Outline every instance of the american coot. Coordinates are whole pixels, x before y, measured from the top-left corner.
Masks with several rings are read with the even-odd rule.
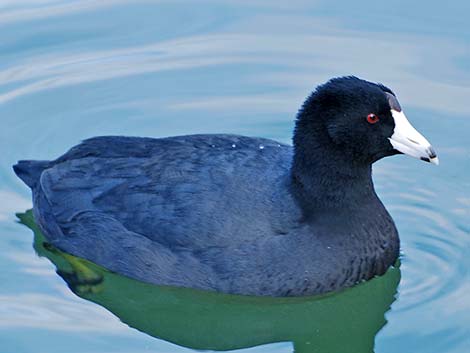
[[[437,164],[438,159],[429,142],[409,124],[393,92],[389,88],[353,77],[335,78],[320,86],[308,97],[297,115],[292,147],[267,139],[222,134],[181,136],[156,139],[112,136],[90,138],[53,161],[21,161],[13,167],[17,175],[32,189],[35,218],[51,244],[66,252],[84,258],[118,273],[154,284],[188,287],[247,295],[290,296],[313,295],[337,290],[384,273],[397,259],[399,252],[399,237],[393,221],[374,191],[371,175],[371,164],[382,157],[403,153]]]

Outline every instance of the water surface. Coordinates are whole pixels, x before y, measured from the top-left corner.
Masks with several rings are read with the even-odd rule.
[[[53,159],[81,140],[94,135],[119,134],[154,137],[192,133],[225,132],[272,138],[289,143],[296,110],[313,87],[333,76],[351,74],[389,85],[397,94],[411,122],[434,144],[442,163],[438,168],[400,155],[376,163],[373,176],[378,193],[395,220],[402,239],[401,278],[394,303],[397,274],[329,298],[332,325],[345,330],[360,329],[365,341],[375,342],[375,352],[470,352],[470,145],[469,141],[470,125],[470,30],[466,14],[470,13],[470,3],[462,0],[445,3],[430,0],[425,6],[402,1],[382,3],[376,1],[352,2],[302,1],[108,1],[20,0],[0,2],[0,267],[0,337],[2,353],[63,352],[190,352],[194,349],[245,349],[249,352],[292,352],[296,342],[308,342],[307,336],[322,341],[342,337],[340,331],[316,336],[312,333],[322,329],[318,301],[303,302],[303,317],[288,304],[250,303],[218,299],[209,304],[229,313],[243,312],[252,321],[273,325],[273,336],[257,340],[266,327],[240,332],[238,341],[221,330],[211,336],[199,331],[191,345],[175,339],[185,336],[176,312],[174,326],[165,325],[172,313],[163,315],[156,330],[144,328],[115,310],[97,294],[73,293],[49,259],[35,255],[32,230],[16,222],[15,213],[30,209],[30,192],[11,172],[11,165],[18,159]],[[375,319],[350,313],[354,298],[373,298],[374,293],[384,301],[370,307]],[[182,311],[192,296],[206,309],[209,298],[180,292],[170,299],[160,291],[159,296],[180,302]],[[215,336],[231,340],[231,345],[202,344]],[[282,325],[283,309],[293,325]],[[194,322],[195,327],[212,327],[206,322]],[[244,322],[230,321],[241,330]],[[296,351],[310,351],[305,344]],[[302,324],[308,328],[303,337]]]

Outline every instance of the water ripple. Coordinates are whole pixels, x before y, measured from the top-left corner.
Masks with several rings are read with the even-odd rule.
[[[93,0],[71,1],[64,4],[63,1],[57,0],[28,0],[30,1],[21,0],[8,3],[8,1],[0,6],[7,8],[0,13],[0,25],[15,23],[48,18],[53,17],[59,17],[79,12],[96,10],[105,7],[111,7],[120,4],[130,3],[128,0],[117,0],[97,1]]]
[[[389,208],[394,216],[401,233],[403,257],[402,262],[403,277],[400,287],[400,297],[407,298],[397,306],[396,311],[407,311],[418,306],[430,306],[432,302],[447,301],[447,297],[458,291],[460,287],[464,286],[468,277],[467,258],[467,253],[469,246],[470,234],[459,227],[460,220],[439,204],[439,197],[434,193],[420,187],[411,188],[408,194],[399,193],[393,196],[387,195],[393,199],[392,204]],[[467,303],[465,310],[470,310]],[[408,228],[413,230],[408,232]]]
[[[256,33],[246,33],[235,28],[225,33],[188,36],[141,45],[86,52],[71,50],[66,54],[58,53],[30,57],[0,71],[0,86],[5,86],[0,96],[0,104],[25,95],[60,87],[170,70],[184,70],[225,65],[264,65],[267,69],[261,70],[256,78],[262,82],[290,87],[301,97],[313,83],[327,78],[326,72],[349,72],[376,77],[384,80],[400,92],[406,104],[408,95],[413,97],[412,105],[464,114],[470,112],[468,105],[463,103],[470,94],[470,88],[455,83],[431,80],[425,76],[404,72],[404,68],[422,59],[433,47],[439,46],[442,50],[442,56],[436,60],[450,62],[453,58],[449,53],[465,55],[464,44],[435,40],[431,41],[416,37],[411,44],[410,39],[399,36],[379,37],[371,34],[338,29],[334,34],[308,34],[298,35],[294,38],[288,34],[268,34],[263,31]],[[363,61],[363,53],[373,51],[387,52],[399,50],[403,55],[391,57],[389,62],[372,63]],[[426,87],[426,94],[421,95],[419,87]],[[348,61],[344,61],[340,52],[348,56]],[[385,64],[388,69],[385,77],[383,70]],[[269,66],[283,69],[269,70]],[[439,100],[431,99],[438,94]],[[14,88],[8,86],[15,82]],[[206,99],[218,99],[212,96]],[[442,101],[448,102],[443,106]]]

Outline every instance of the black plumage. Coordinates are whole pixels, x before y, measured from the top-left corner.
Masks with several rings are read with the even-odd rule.
[[[375,193],[371,176],[371,164],[382,157],[398,153],[388,141],[395,127],[386,93],[394,94],[388,88],[352,77],[336,78],[317,88],[305,102],[298,114],[292,147],[271,140],[233,135],[193,135],[157,139],[113,136],[93,138],[85,141],[54,161],[20,161],[13,169],[33,190],[35,219],[53,245],[74,255],[85,258],[116,272],[147,282],[248,295],[293,296],[318,294],[340,289],[383,273],[398,257],[399,241],[394,222]],[[381,124],[368,124],[365,118],[371,111],[380,116]]]

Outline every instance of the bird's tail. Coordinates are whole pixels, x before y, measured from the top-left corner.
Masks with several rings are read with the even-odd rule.
[[[51,163],[50,161],[21,160],[17,164],[12,167],[17,176],[27,185],[32,189],[36,186],[38,182],[42,172],[46,169],[50,167]]]

